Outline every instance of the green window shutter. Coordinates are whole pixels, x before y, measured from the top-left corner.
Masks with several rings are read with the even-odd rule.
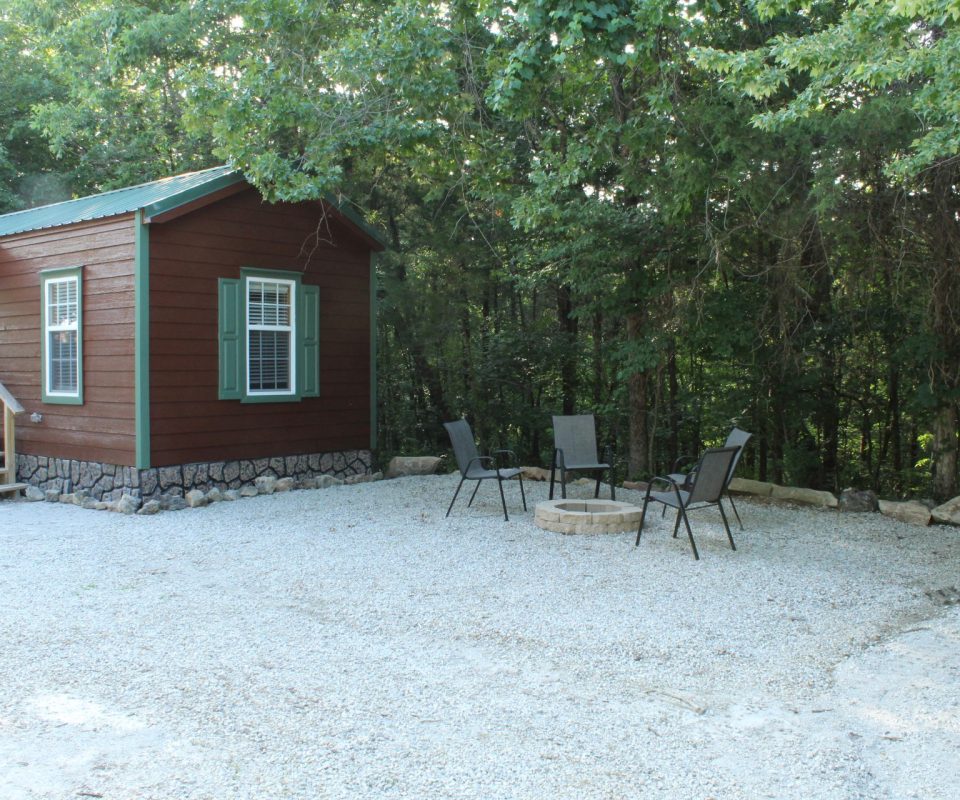
[[[319,287],[311,285],[301,285],[299,314],[300,352],[299,372],[300,397],[319,397],[319,314],[320,296]]]
[[[239,399],[243,398],[244,374],[242,359],[243,349],[243,334],[241,284],[241,280],[221,278],[218,285],[219,311],[218,335],[219,341],[219,378],[218,395],[220,399]]]

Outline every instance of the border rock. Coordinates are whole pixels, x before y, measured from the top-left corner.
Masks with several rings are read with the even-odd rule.
[[[944,524],[960,525],[960,495],[932,509],[931,513],[933,520],[939,523]]]
[[[829,492],[798,487],[775,486],[770,496],[775,499],[822,507],[836,508],[840,505],[836,496]]]
[[[860,490],[852,488],[847,488],[842,491],[839,500],[839,507],[841,511],[849,513],[871,513],[878,511],[878,499],[876,494],[871,490]]]
[[[739,494],[745,494],[766,497],[770,497],[777,485],[771,483],[734,477],[731,481],[728,488],[732,493]]]
[[[930,509],[922,503],[915,501],[900,502],[879,500],[879,510],[881,514],[905,523],[922,526],[928,526],[932,518]]]
[[[418,456],[414,457],[394,456],[389,463],[385,475],[387,479],[402,477],[434,474],[437,470],[441,461],[440,457],[428,456]]]

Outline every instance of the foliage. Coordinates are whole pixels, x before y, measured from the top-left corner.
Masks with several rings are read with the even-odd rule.
[[[331,191],[351,200],[388,233],[392,246],[380,262],[379,399],[384,452],[433,452],[446,446],[441,421],[467,413],[482,441],[545,464],[551,451],[550,414],[581,409],[598,413],[602,438],[614,438],[630,472],[642,476],[669,466],[675,455],[722,441],[733,423],[757,434],[740,468],[759,478],[837,489],[852,483],[897,493],[955,490],[960,354],[960,234],[956,217],[960,103],[956,0],[764,0],[729,4],[710,0],[508,0],[502,3],[438,3],[428,0],[176,0],[15,0],[1,13],[4,139],[0,146],[0,204],[31,203],[22,179],[32,173],[63,175],[71,190],[108,188],[229,160],[270,199],[301,200]]]

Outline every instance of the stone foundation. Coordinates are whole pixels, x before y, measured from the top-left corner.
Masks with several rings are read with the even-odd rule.
[[[257,477],[290,478],[297,482],[308,481],[324,474],[343,479],[358,475],[367,475],[372,472],[373,456],[370,450],[350,451],[243,460],[193,463],[140,470],[119,465],[21,454],[17,456],[17,480],[33,485],[46,492],[70,494],[83,489],[89,498],[110,502],[126,494],[145,500],[158,497],[162,494],[183,496],[195,489],[206,491],[216,487],[222,491],[255,485]]]

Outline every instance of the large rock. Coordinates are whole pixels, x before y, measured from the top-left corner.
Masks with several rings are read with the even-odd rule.
[[[136,513],[139,515],[155,515],[161,511],[161,506],[159,501],[155,500],[148,500]]]
[[[937,523],[960,525],[960,495],[935,508],[930,512],[933,518]]]
[[[909,524],[924,526],[930,525],[931,520],[931,510],[921,503],[914,501],[900,502],[879,500],[878,504],[880,513],[887,516]]]
[[[116,503],[116,510],[121,513],[127,515],[135,514],[141,506],[141,499],[128,494],[123,494]]]
[[[275,493],[277,480],[274,476],[260,476],[255,479],[254,484],[259,494],[271,494]]]
[[[732,493],[753,495],[767,497],[771,496],[776,484],[771,483],[739,478],[736,477],[731,480],[728,488]]]
[[[408,457],[396,456],[389,462],[385,477],[389,479],[399,477],[434,474],[439,466],[441,459],[433,456]]]
[[[199,508],[207,505],[208,501],[203,491],[198,489],[191,489],[184,497],[186,504],[191,508]]]
[[[829,492],[798,487],[788,487],[775,485],[770,496],[775,499],[822,507],[836,508],[839,504],[837,497]]]
[[[38,487],[29,484],[24,491],[24,495],[26,499],[33,502],[43,501],[47,498],[45,492]]]
[[[522,470],[522,478],[532,481],[548,481],[550,478],[550,470],[541,467],[525,466],[521,468]],[[557,473],[557,480],[559,480],[559,470]]]
[[[860,490],[848,488],[843,490],[840,496],[839,503],[840,510],[844,512],[857,513],[868,513],[877,511],[878,507],[878,499],[876,494],[870,490]]]
[[[159,498],[160,505],[162,510],[167,510],[172,511],[181,510],[187,507],[186,500],[180,495],[172,491],[169,493],[162,494]]]

